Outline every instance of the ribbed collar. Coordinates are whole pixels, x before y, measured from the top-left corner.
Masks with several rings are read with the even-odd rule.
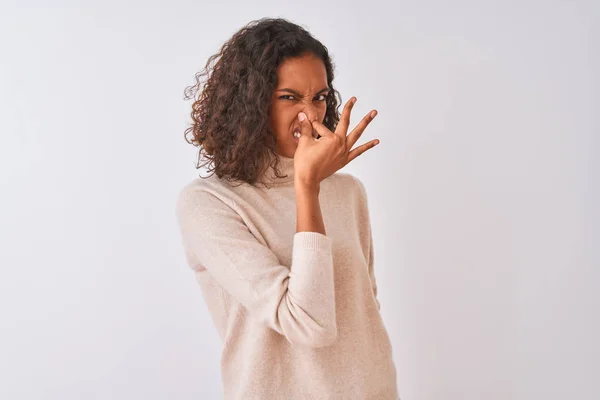
[[[293,183],[294,179],[294,159],[278,154],[277,157],[279,159],[278,168],[279,172],[282,177],[276,177],[275,170],[273,166],[269,165],[263,177],[262,181],[269,185],[276,185],[289,184]],[[271,163],[274,164],[274,161]]]

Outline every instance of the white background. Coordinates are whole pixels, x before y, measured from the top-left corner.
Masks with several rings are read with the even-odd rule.
[[[371,207],[382,313],[392,340],[402,400],[600,399],[599,206],[599,137],[600,6],[592,1],[454,1],[282,2],[175,1],[15,2],[2,0],[0,8],[0,398],[16,399],[218,399],[221,394],[219,368],[220,343],[192,273],[185,263],[174,215],[175,195],[195,175],[196,150],[182,139],[191,107],[182,94],[209,57],[237,30],[254,18],[282,16],[306,27],[330,49],[337,69],[336,83],[345,102],[352,94],[358,97],[353,123],[373,108],[380,112],[362,139],[380,138],[381,145],[343,169],[360,177],[367,187]]]

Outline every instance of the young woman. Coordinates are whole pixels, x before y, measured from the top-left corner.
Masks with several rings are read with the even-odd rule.
[[[284,19],[264,19],[252,22],[236,33],[207,63],[204,71],[196,76],[196,84],[186,89],[187,98],[193,98],[192,124],[185,132],[189,142],[200,147],[198,167],[209,165],[210,176],[195,179],[182,190],[177,201],[177,216],[186,257],[196,276],[223,343],[221,369],[225,399],[358,399],[397,399],[396,374],[390,341],[380,314],[374,271],[374,254],[366,192],[362,183],[355,176],[337,171],[378,143],[376,139],[354,148],[376,111],[370,112],[349,132],[350,113],[357,98],[348,100],[339,116],[339,94],[333,87],[334,72],[328,50],[305,29]]]

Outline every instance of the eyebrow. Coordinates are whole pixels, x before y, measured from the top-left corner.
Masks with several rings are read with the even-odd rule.
[[[292,89],[288,88],[281,88],[283,89],[278,89],[277,92],[289,92],[294,94],[300,97],[302,96],[300,93]],[[326,87],[322,89],[316,94],[320,94],[323,92],[328,92],[330,89],[327,87]]]

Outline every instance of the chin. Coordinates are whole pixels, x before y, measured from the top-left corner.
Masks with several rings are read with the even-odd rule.
[[[290,158],[294,158],[295,153],[297,148],[297,145],[295,146],[291,149],[290,148],[287,152],[287,157]]]
[[[293,143],[288,145],[284,148],[278,148],[277,151],[278,154],[284,156],[284,157],[293,158],[296,150],[297,148],[297,143]]]

